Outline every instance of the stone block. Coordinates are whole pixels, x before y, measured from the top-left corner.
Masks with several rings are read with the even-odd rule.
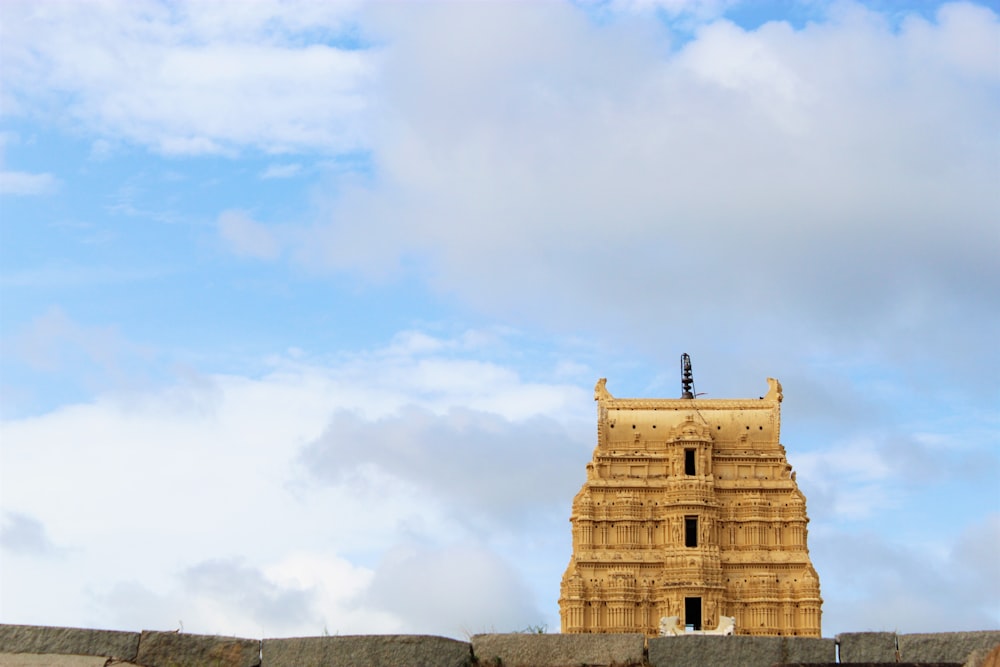
[[[794,663],[820,663],[836,661],[836,641],[831,638],[781,637],[784,645],[781,649],[783,662]]]
[[[717,636],[679,635],[681,636],[650,638],[648,660],[652,667],[699,667],[705,665],[741,665],[747,667],[768,667],[781,660],[771,643],[753,637],[733,636]]]
[[[978,649],[991,650],[1000,644],[1000,631],[980,631],[976,632],[962,632],[911,634],[898,635],[901,660],[916,662],[951,662],[964,663],[972,652]]]
[[[43,655],[30,653],[0,653],[0,666],[5,667],[105,667],[110,659],[104,656],[89,656],[54,654]],[[125,663],[116,663],[117,667]]]
[[[348,636],[266,639],[262,643],[262,667],[468,667],[473,662],[469,643],[437,636],[413,635],[367,635],[363,636]]]
[[[740,665],[744,667],[770,667],[775,664],[792,663],[833,663],[836,659],[836,646],[834,639],[788,637],[715,636],[705,635],[680,635],[682,636],[653,638],[649,640],[649,663],[654,667],[700,667],[704,665]]]
[[[189,634],[174,632],[142,631],[135,662],[146,667],[257,667],[261,664],[260,655],[260,641],[240,638]]]
[[[508,633],[504,634],[483,634],[472,636],[472,651],[480,666],[501,665],[505,667],[577,667],[581,665],[614,665],[618,666],[641,665],[643,661],[644,639],[643,634],[543,634]]]
[[[896,663],[896,634],[892,632],[857,632],[837,635],[836,640],[839,645],[840,663]]]
[[[136,657],[140,637],[139,633],[115,631],[23,625],[0,625],[0,653],[64,654],[82,656],[101,656],[130,661]]]
[[[969,667],[964,666],[960,663],[924,663],[902,662],[900,663],[890,663],[895,667]],[[838,667],[841,663],[785,663],[787,664],[774,665],[773,667]],[[881,667],[887,663],[875,662],[865,662],[861,663],[851,663],[859,667]]]

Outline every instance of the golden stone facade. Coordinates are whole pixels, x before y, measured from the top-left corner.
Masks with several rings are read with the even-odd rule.
[[[735,617],[736,634],[821,637],[821,600],[818,577],[808,555],[806,504],[779,440],[781,384],[769,378],[769,392],[761,399],[618,399],[606,391],[604,378],[597,383],[598,439],[583,488],[574,499],[571,514],[573,553],[561,583],[560,605],[562,633],[640,632],[657,636],[661,618],[675,616],[692,630],[717,628],[721,615]]]

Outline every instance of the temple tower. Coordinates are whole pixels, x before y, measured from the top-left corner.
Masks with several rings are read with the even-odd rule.
[[[779,440],[781,384],[768,378],[769,390],[761,399],[732,400],[696,398],[687,365],[683,399],[618,399],[609,394],[602,378],[594,389],[598,408],[597,444],[582,488],[573,501],[571,519],[573,552],[561,585],[560,605],[563,633],[641,632],[656,637],[661,617],[677,616],[691,629],[715,629],[721,615],[736,617],[736,634],[757,635],[821,636],[821,600],[818,578],[808,554],[806,505]]]

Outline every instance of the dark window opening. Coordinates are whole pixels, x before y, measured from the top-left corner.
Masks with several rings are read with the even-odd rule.
[[[697,537],[698,539],[698,518],[695,516],[687,516],[685,519],[685,545],[688,547],[698,547]]]
[[[685,475],[696,475],[695,456],[695,449],[685,449]]]
[[[699,597],[685,597],[685,625],[686,629],[697,630],[702,630],[702,599]]]

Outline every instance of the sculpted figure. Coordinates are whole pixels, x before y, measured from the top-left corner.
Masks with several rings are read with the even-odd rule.
[[[720,620],[716,629],[712,631],[707,631],[705,634],[721,635],[730,636],[734,635],[735,627],[735,617],[725,616],[720,616]]]
[[[613,398],[606,388],[606,378],[600,378],[596,384],[594,394],[594,399],[596,400],[609,399]]]
[[[668,616],[660,618],[659,631],[660,636],[676,636],[684,634],[684,628],[681,624],[678,616]]]

